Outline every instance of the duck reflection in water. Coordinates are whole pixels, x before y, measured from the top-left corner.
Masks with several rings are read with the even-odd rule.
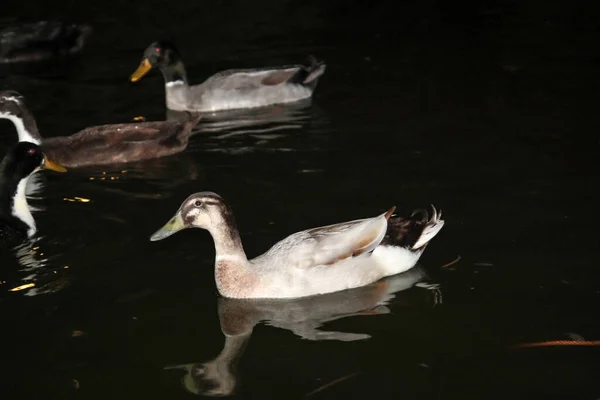
[[[255,325],[262,321],[271,326],[288,330],[305,340],[323,340],[352,341],[369,339],[370,335],[363,333],[354,333],[334,331],[327,331],[319,329],[323,324],[346,317],[387,314],[391,311],[385,306],[395,297],[395,293],[408,289],[416,285],[427,290],[420,289],[426,302],[432,306],[441,303],[441,296],[437,285],[423,284],[427,277],[424,270],[418,266],[406,272],[384,279],[370,285],[350,290],[292,300],[259,300],[219,298],[218,313],[222,331],[225,337],[224,347],[218,356],[211,361],[165,366],[165,370],[184,370],[185,374],[182,379],[182,384],[185,390],[193,394],[218,397],[232,395],[236,389],[238,378],[238,366]]]
[[[43,249],[45,247],[40,243],[41,237],[33,237],[13,247],[10,251],[6,251],[0,255],[0,281],[5,282],[0,287],[0,297],[5,296],[9,292],[18,292],[25,296],[33,296],[57,293],[69,286],[71,282],[68,272],[69,266],[51,266],[49,262],[50,258]]]
[[[235,154],[251,152],[258,150],[287,151],[288,147],[281,148],[277,141],[294,135],[296,131],[305,128],[307,124],[315,125],[315,121],[321,121],[318,108],[312,106],[312,99],[306,99],[295,103],[283,105],[275,105],[251,109],[222,111],[211,113],[193,113],[192,116],[202,116],[202,124],[195,129],[192,135],[203,134],[203,150],[208,151]],[[190,118],[189,114],[179,111],[167,110],[167,120],[176,121],[182,121]]]

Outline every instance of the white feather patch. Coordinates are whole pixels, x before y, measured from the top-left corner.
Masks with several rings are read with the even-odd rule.
[[[401,247],[380,245],[373,251],[372,256],[381,267],[384,272],[384,276],[394,275],[408,270],[415,266],[420,257],[422,252],[420,251],[415,252]]]
[[[17,104],[21,104],[21,102],[19,98],[12,96],[4,96],[0,98],[3,100],[13,102]]]
[[[174,81],[168,82],[164,85],[168,88],[173,86],[177,86],[185,84],[184,83],[184,81],[180,80],[176,80],[178,81]]]
[[[24,222],[29,227],[28,234],[29,238],[37,231],[34,219],[32,215],[25,195],[28,178],[22,178],[17,187],[17,190],[13,199],[13,204],[12,215]]]
[[[33,143],[39,145],[41,144],[41,140],[35,138],[31,133],[26,130],[22,119],[12,114],[4,112],[0,112],[0,118],[4,118],[9,120],[13,122],[17,131],[20,143],[24,141]]]

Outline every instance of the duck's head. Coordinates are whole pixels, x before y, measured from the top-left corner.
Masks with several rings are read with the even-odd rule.
[[[180,59],[178,51],[172,43],[164,41],[158,41],[152,43],[145,51],[140,64],[136,71],[131,75],[130,80],[132,82],[137,82],[153,68],[157,68],[163,70],[163,73],[166,69],[177,67],[180,63]]]
[[[38,131],[37,125],[34,118],[27,107],[25,101],[24,96],[17,92],[12,90],[7,90],[3,91],[0,91],[0,118],[7,119],[14,123],[20,141],[28,141],[39,145],[42,141]]]
[[[164,239],[181,230],[188,228],[200,228],[208,230],[212,233],[221,228],[235,228],[232,211],[225,201],[218,194],[211,192],[199,192],[188,197],[181,205],[173,217],[160,229],[153,234],[149,240],[156,241]]]
[[[47,159],[38,145],[30,142],[19,142],[12,150],[7,153],[2,163],[2,173],[4,178],[19,181],[40,170],[47,169],[59,172],[67,172],[64,167],[54,162]]]
[[[8,119],[11,115],[22,119],[23,113],[23,109],[25,105],[24,97],[19,93],[15,91],[9,90],[0,91],[0,116]]]

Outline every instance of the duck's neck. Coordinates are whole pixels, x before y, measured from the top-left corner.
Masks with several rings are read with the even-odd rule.
[[[18,219],[28,227],[28,236],[31,237],[36,231],[35,221],[32,215],[27,201],[25,192],[28,179],[28,177],[26,177],[17,182],[13,181],[0,181],[0,191],[1,195],[0,204],[0,215],[10,215]]]
[[[179,85],[188,85],[187,76],[183,63],[179,59],[173,63],[161,69],[165,81],[165,85],[168,87]]]
[[[223,363],[227,365],[231,368],[236,366],[237,363],[241,358],[247,345],[252,333],[252,329],[248,332],[246,332],[240,335],[232,336],[225,336],[225,341],[224,346],[221,352],[217,357],[215,361]]]
[[[0,111],[0,117],[12,121],[17,131],[19,140],[20,142],[25,141],[41,145],[42,139],[39,133],[37,125],[35,120],[31,113],[23,106],[21,106],[21,115],[17,116],[11,113]]]
[[[209,230],[213,238],[215,244],[216,262],[228,260],[246,262],[247,260],[239,234],[235,220],[232,214],[229,212],[222,216],[222,221]]]

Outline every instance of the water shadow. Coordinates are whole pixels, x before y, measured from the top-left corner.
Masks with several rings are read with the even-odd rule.
[[[209,361],[166,366],[165,370],[182,370],[186,373],[181,380],[183,388],[192,394],[218,397],[232,395],[236,390],[238,379],[238,367],[253,331],[254,326],[261,322],[271,326],[287,330],[304,339],[317,341],[328,340],[342,341],[346,342],[370,339],[368,334],[324,330],[320,329],[326,323],[352,316],[387,315],[390,311],[386,305],[395,297],[395,293],[408,289],[427,279],[425,271],[418,266],[404,273],[390,277],[365,287],[324,295],[292,300],[251,300],[220,298],[218,304],[218,313],[222,331],[225,337],[225,342],[222,350],[215,358]],[[422,293],[433,306],[441,302],[441,293],[436,285],[422,285]]]
[[[7,249],[0,257],[0,282],[2,282],[0,293],[0,297],[8,295],[8,293],[19,294],[26,296],[32,296],[55,293],[65,288],[70,285],[70,278],[67,273],[68,266],[53,267],[51,261],[52,257],[44,253],[43,237],[37,236],[25,241],[15,246],[11,250]]]
[[[202,115],[203,118],[192,134],[193,136],[200,135],[204,136],[205,146],[204,150],[229,154],[238,154],[267,149],[271,151],[292,151],[290,147],[273,145],[277,140],[288,137],[295,132],[304,129],[314,118],[314,110],[311,99],[301,101],[289,104],[282,104],[246,110],[234,110],[211,113],[196,113],[192,115]],[[167,110],[167,120],[175,120],[180,121],[190,118],[189,113]]]

